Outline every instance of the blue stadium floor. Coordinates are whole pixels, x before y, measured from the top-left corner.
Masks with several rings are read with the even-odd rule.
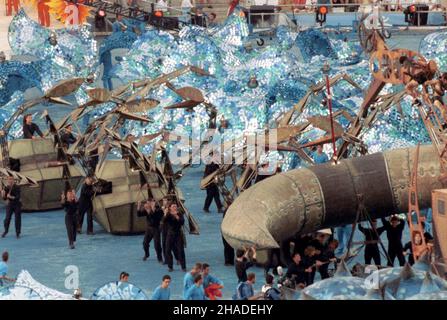
[[[67,266],[74,265],[80,269],[80,284],[84,297],[90,297],[94,290],[108,282],[117,280],[121,270],[130,273],[130,282],[141,288],[149,295],[161,281],[161,277],[167,273],[167,267],[160,265],[155,258],[151,247],[151,257],[147,262],[142,261],[143,252],[142,247],[143,236],[114,236],[104,232],[99,225],[95,224],[95,236],[88,236],[84,233],[78,237],[76,250],[68,249],[63,210],[47,212],[22,214],[22,236],[19,240],[15,238],[13,221],[10,230],[10,234],[4,239],[0,239],[0,251],[10,251],[10,275],[15,276],[23,269],[27,269],[36,280],[51,288],[70,294],[74,290],[64,288],[65,276],[64,271]],[[211,265],[212,273],[224,281],[224,298],[230,299],[237,282],[233,267],[224,267],[223,248],[220,231],[221,216],[213,206],[211,214],[204,214],[202,210],[205,193],[198,188],[202,174],[202,169],[195,168],[186,172],[180,183],[180,187],[186,199],[186,205],[198,220],[201,231],[200,236],[187,235],[187,246],[186,253],[188,269],[196,262],[206,262]],[[421,36],[399,34],[389,42],[394,47],[404,47],[417,50]],[[181,298],[184,273],[176,266],[172,275],[173,279],[171,292],[173,298]],[[263,268],[253,268],[259,278],[256,288],[260,289],[262,282]],[[1,204],[0,217],[2,223],[6,212]],[[361,252],[356,260],[362,261],[363,253]],[[356,240],[360,239],[357,231]]]
[[[16,275],[23,269],[28,270],[34,278],[49,287],[68,293],[73,292],[64,288],[66,266],[75,264],[79,269],[80,285],[85,297],[89,297],[95,289],[110,281],[116,280],[121,271],[127,271],[130,275],[131,282],[150,294],[160,282],[163,275],[167,273],[167,267],[159,264],[156,260],[151,246],[151,258],[147,262],[142,261],[143,252],[142,247],[143,236],[114,236],[107,233],[95,222],[95,236],[87,236],[85,232],[78,237],[77,246],[75,250],[68,249],[64,220],[64,214],[62,210],[48,212],[36,213],[27,213],[22,215],[22,239],[16,239],[14,230],[13,221],[7,238],[0,239],[0,251],[8,250],[10,254],[10,275]],[[219,227],[222,217],[213,206],[211,215],[202,213],[205,192],[199,189],[199,182],[202,175],[202,169],[191,169],[184,177],[180,185],[187,200],[186,204],[197,219],[200,225],[201,232],[200,236],[188,235],[186,253],[188,269],[196,262],[206,262],[212,265],[213,274],[221,278],[227,286],[223,295],[229,299],[236,284],[234,267],[224,267],[223,248]],[[183,273],[177,265],[173,273],[172,292],[173,297],[180,298],[182,293]],[[256,270],[260,280],[264,270],[260,268]],[[4,208],[0,208],[0,215],[2,222],[4,218]]]
[[[23,269],[27,269],[36,280],[51,288],[70,294],[73,290],[67,290],[64,285],[66,277],[64,271],[68,265],[78,266],[80,286],[85,297],[89,297],[99,287],[108,282],[117,280],[121,270],[130,273],[130,282],[143,289],[149,296],[159,283],[163,275],[168,273],[167,267],[159,264],[154,257],[154,252],[151,246],[151,256],[147,262],[142,261],[143,252],[142,247],[143,236],[114,236],[107,233],[95,222],[95,236],[86,236],[84,227],[83,234],[79,235],[76,250],[70,250],[68,246],[64,221],[64,211],[59,210],[50,212],[34,213],[26,213],[22,215],[22,238],[15,239],[13,221],[7,238],[0,239],[0,251],[8,250],[10,254],[10,276],[16,275]],[[199,236],[187,235],[186,257],[188,270],[195,262],[206,262],[211,265],[212,273],[224,281],[224,298],[230,299],[237,282],[233,266],[224,267],[223,248],[220,231],[220,224],[222,217],[212,205],[210,214],[204,214],[202,210],[205,193],[199,189],[199,182],[202,175],[202,167],[188,170],[180,184],[186,199],[186,204],[198,221],[201,232]],[[183,278],[184,274],[178,265],[171,274],[173,278],[171,293],[173,298],[181,299]],[[263,268],[253,268],[258,280],[256,288],[260,290],[263,280]],[[361,252],[350,265],[358,261],[363,261],[363,252]],[[5,210],[0,208],[0,217],[3,222]],[[356,232],[355,241],[361,240],[360,233]],[[383,264],[386,260],[382,256]]]

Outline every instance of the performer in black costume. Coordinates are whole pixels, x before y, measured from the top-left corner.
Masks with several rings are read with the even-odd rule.
[[[61,199],[61,203],[64,208],[66,213],[65,218],[65,222],[69,244],[70,250],[75,248],[77,225],[78,201],[77,202],[75,191],[72,189],[68,189],[66,195],[62,192]]]
[[[143,243],[143,247],[145,254],[143,258],[144,262],[150,256],[149,252],[150,242],[154,239],[154,245],[158,261],[163,264],[163,259],[161,242],[160,231],[160,223],[162,219],[164,214],[161,208],[156,206],[156,201],[153,199],[148,199],[142,207],[140,202],[138,202],[137,209],[137,213],[138,217],[146,217],[146,229]]]
[[[23,119],[23,134],[25,139],[36,139],[35,133],[36,133],[41,137],[43,137],[43,134],[40,129],[36,124],[32,122],[32,115],[30,114],[26,114]]]
[[[72,130],[72,126],[70,125],[68,125],[62,133],[61,136],[61,141],[64,147],[68,149],[70,145],[76,142],[76,137],[73,135]]]
[[[378,244],[380,236],[385,230],[384,226],[378,228],[376,227],[377,223],[375,219],[371,221],[373,228],[365,228],[359,223],[358,225],[359,231],[365,235],[365,247],[364,252],[365,264],[370,265],[372,260],[374,261],[375,265],[380,266],[381,264],[381,260],[379,248]]]
[[[215,182],[211,182],[206,188],[207,195],[205,201],[203,210],[208,213],[209,213],[209,208],[213,199],[214,199],[215,202],[218,209],[218,212],[222,213],[223,211],[223,206],[220,200],[219,191],[217,184]],[[219,169],[219,165],[213,161],[205,166],[204,177],[206,177]]]
[[[9,176],[7,179],[7,186],[1,191],[3,200],[6,201],[6,214],[4,222],[4,232],[2,235],[3,239],[7,235],[9,228],[12,215],[14,212],[15,220],[16,235],[19,239],[21,232],[21,191],[19,186],[15,182],[14,177]]]
[[[170,272],[173,271],[173,257],[172,252],[175,250],[183,271],[186,271],[186,263],[184,247],[184,240],[182,234],[182,228],[184,224],[184,218],[182,214],[178,212],[177,203],[170,203],[168,213],[164,220],[167,226],[166,245],[166,255],[168,267]]]
[[[388,266],[393,267],[395,259],[397,256],[400,266],[405,266],[405,258],[403,253],[402,234],[405,227],[405,220],[400,219],[396,216],[392,216],[389,222],[386,219],[382,218],[382,223],[387,233],[388,243],[388,254],[389,258],[388,262]]]
[[[80,196],[79,201],[78,233],[81,233],[85,213],[87,213],[87,235],[93,235],[93,206],[92,199],[95,193],[93,187],[93,179],[90,177],[86,177],[85,181],[81,188]]]

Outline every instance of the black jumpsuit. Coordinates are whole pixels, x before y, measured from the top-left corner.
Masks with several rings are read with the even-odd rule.
[[[36,133],[41,137],[43,137],[43,134],[40,129],[35,123],[31,123],[30,125],[26,124],[23,125],[23,134],[25,139],[33,139],[31,138],[35,135],[33,134]]]
[[[305,267],[302,261],[298,264],[297,265],[294,261],[288,266],[286,276],[289,279],[294,280],[297,285],[301,283],[305,285],[307,284],[308,280],[308,275],[305,271]]]
[[[60,137],[62,146],[67,149],[71,146],[70,145],[76,142],[76,138],[75,137],[71,132],[66,131],[62,133]],[[71,165],[74,165],[75,163],[71,155],[66,154],[67,159]]]
[[[247,269],[248,269],[254,266],[256,262],[256,259],[251,259],[251,260],[245,257],[243,257],[242,261],[238,260],[236,260],[235,267],[236,274],[238,278],[238,282],[246,282],[247,280]]]
[[[225,239],[222,235],[222,239],[224,247],[224,255],[225,265],[234,265],[235,255],[235,251]],[[223,214],[223,218],[225,217],[226,211],[226,209]]]
[[[218,209],[219,210],[221,210],[223,206],[220,200],[219,191],[217,184],[213,183],[211,183],[206,187],[207,195],[204,205],[204,211],[208,211],[212,201],[214,199],[215,202]],[[214,172],[219,169],[219,165],[214,163],[207,164],[205,168],[204,177],[208,176]]]
[[[381,260],[380,253],[378,245],[379,238],[381,234],[386,230],[384,226],[376,228],[377,234],[373,229],[367,228],[362,227],[361,224],[358,224],[359,231],[361,231],[365,236],[365,243],[366,241],[364,252],[365,264],[370,265],[372,259],[376,265],[381,265]]]
[[[71,132],[65,131],[65,132],[61,134],[61,141],[63,145],[65,148],[69,148],[70,145],[76,142],[76,138],[74,136]]]
[[[323,262],[327,260],[323,253],[326,252],[328,248],[327,244],[323,243],[321,243],[318,239],[314,239],[310,241],[310,246],[313,246],[318,252],[312,257],[314,261],[314,264],[317,260]],[[329,277],[327,273],[328,265],[329,264],[326,264],[319,267],[318,266],[318,270],[322,279]],[[316,270],[316,266],[312,272],[311,274],[312,284],[314,281]]]
[[[150,242],[154,239],[154,246],[156,253],[158,261],[163,261],[161,241],[160,232],[160,223],[163,216],[163,212],[160,208],[156,208],[154,212],[150,211],[148,212],[143,208],[137,212],[138,217],[146,217],[146,222],[147,222],[145,234],[143,242],[143,247],[145,254],[146,259],[150,256],[149,252]]]
[[[307,235],[299,235],[290,241],[294,243],[294,247],[293,254],[298,253],[299,253],[302,258],[304,256],[304,252],[307,247],[310,246],[313,240],[313,239],[311,236]]]
[[[15,227],[17,236],[19,236],[21,232],[21,200],[20,202],[21,192],[20,187],[15,184],[11,187],[7,186],[4,188],[5,192],[5,196],[3,199],[7,201],[6,208],[6,214],[4,222],[4,232],[5,236],[8,233],[11,219],[13,212],[15,217]],[[7,200],[7,195],[9,194],[16,198]]]
[[[384,226],[387,233],[388,243],[388,253],[389,257],[388,266],[393,266],[396,257],[398,258],[400,266],[404,266],[405,260],[403,253],[402,234],[405,227],[405,223],[402,219],[396,227],[394,227],[386,220],[382,218],[382,222]]]
[[[173,267],[173,257],[172,253],[173,251],[177,252],[177,258],[181,265],[182,269],[186,269],[186,263],[184,247],[184,242],[183,237],[182,228],[184,224],[184,219],[183,215],[179,215],[178,221],[172,214],[168,214],[164,220],[164,224],[165,222],[167,227],[166,244],[166,253],[165,251],[168,266],[171,270]]]
[[[322,279],[330,278],[329,277],[328,269],[330,264],[330,263],[327,262],[330,261],[330,260],[336,258],[335,255],[334,251],[326,247],[324,251],[322,252],[321,257],[321,262],[325,263],[318,268],[321,278]]]
[[[313,284],[316,270],[315,264],[316,260],[316,256],[308,256],[304,255],[302,258],[301,263],[303,267],[304,270],[309,268],[313,268],[311,272],[306,272],[304,273],[305,277],[305,282],[304,282],[306,286]]]
[[[63,205],[64,208],[66,213],[65,218],[65,223],[70,247],[72,245],[73,245],[76,240],[77,217],[78,206],[78,202],[76,201],[66,201]]]
[[[93,207],[92,198],[94,195],[93,185],[87,185],[85,182],[82,186],[79,201],[79,213],[78,211],[79,217],[78,226],[79,230],[82,230],[83,221],[84,219],[85,213],[87,213],[87,233],[93,233]]]

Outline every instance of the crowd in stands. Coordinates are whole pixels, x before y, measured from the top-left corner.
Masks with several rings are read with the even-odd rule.
[[[383,11],[402,11],[412,4],[424,4],[428,5],[429,11],[441,11],[445,9],[442,5],[440,0],[411,1],[409,0],[377,0],[373,1],[363,0],[285,0],[280,3],[280,5],[290,6],[295,12],[306,11],[311,11],[313,12],[318,5],[329,5],[335,10],[340,11],[351,12],[358,11],[360,6],[375,4],[380,5]]]

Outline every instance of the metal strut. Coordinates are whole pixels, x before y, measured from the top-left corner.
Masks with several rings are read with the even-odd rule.
[[[168,30],[180,30],[179,25],[181,24],[185,25],[189,23],[181,21],[174,17],[159,17],[154,15],[153,11],[153,3],[152,5],[152,11],[146,11],[136,7],[124,7],[119,4],[114,3],[106,1],[90,0],[67,0],[65,1],[77,5],[81,5],[105,11],[107,13],[114,15],[120,15],[126,18],[146,23],[155,27]]]
[[[65,183],[65,188],[64,192],[66,193],[71,187],[70,180],[71,176],[69,166],[70,159],[65,150],[62,141],[60,134],[53,121],[45,109],[44,114],[46,121],[49,126],[49,133],[53,135],[57,156],[57,160],[62,163],[62,177]]]
[[[418,201],[418,197],[417,184],[419,153],[420,146],[418,143],[415,153],[413,161],[413,169],[412,167],[410,186],[408,200],[408,215],[407,213],[409,227],[410,231],[410,236],[412,247],[413,257],[416,262],[421,256],[427,252],[429,248],[425,240],[424,234],[424,230],[420,216],[420,211]],[[416,243],[415,237],[418,233],[421,238],[421,243]],[[413,221],[413,218],[416,218],[416,221]]]
[[[362,223],[360,222],[367,220],[371,228],[377,236],[378,242],[386,257],[389,262],[390,258],[386,249],[381,240],[380,236],[377,232],[377,230],[374,226],[371,218],[365,206],[363,194],[357,194],[358,201],[359,205],[357,211],[356,219],[352,226],[350,237],[348,241],[347,248],[346,258],[347,260],[350,256],[352,244],[354,244],[353,240],[356,227],[358,223]],[[363,241],[363,245],[367,244]]]
[[[2,162],[1,164],[3,168],[9,168],[9,148],[7,138],[7,134],[2,130],[0,133],[0,146],[2,157]]]
[[[428,61],[417,52],[404,49],[389,50],[385,43],[385,35],[380,33],[376,30],[368,31],[362,25],[358,34],[370,42],[370,56],[370,69],[374,78],[373,83],[381,84],[406,85],[406,92],[414,98],[413,107],[417,109],[439,158],[441,175],[439,179],[444,188],[447,184],[447,138],[446,125],[447,121],[446,108],[441,97],[441,106],[435,105],[434,98],[427,91],[427,87],[432,86],[431,81],[439,70],[435,63]],[[410,228],[413,253],[416,261],[429,249],[425,242],[418,204],[417,183],[418,157],[419,149],[418,145],[415,157],[409,193],[409,202],[408,221]],[[431,74],[424,83],[419,83],[416,79],[421,72]],[[414,238],[420,233],[421,240],[416,243]],[[416,89],[420,84],[423,88],[422,94]],[[444,84],[441,84],[442,97],[445,91]],[[365,49],[367,41],[361,41]],[[433,87],[433,96],[438,90]],[[411,90],[411,85],[416,87]],[[417,219],[413,223],[413,218]]]

